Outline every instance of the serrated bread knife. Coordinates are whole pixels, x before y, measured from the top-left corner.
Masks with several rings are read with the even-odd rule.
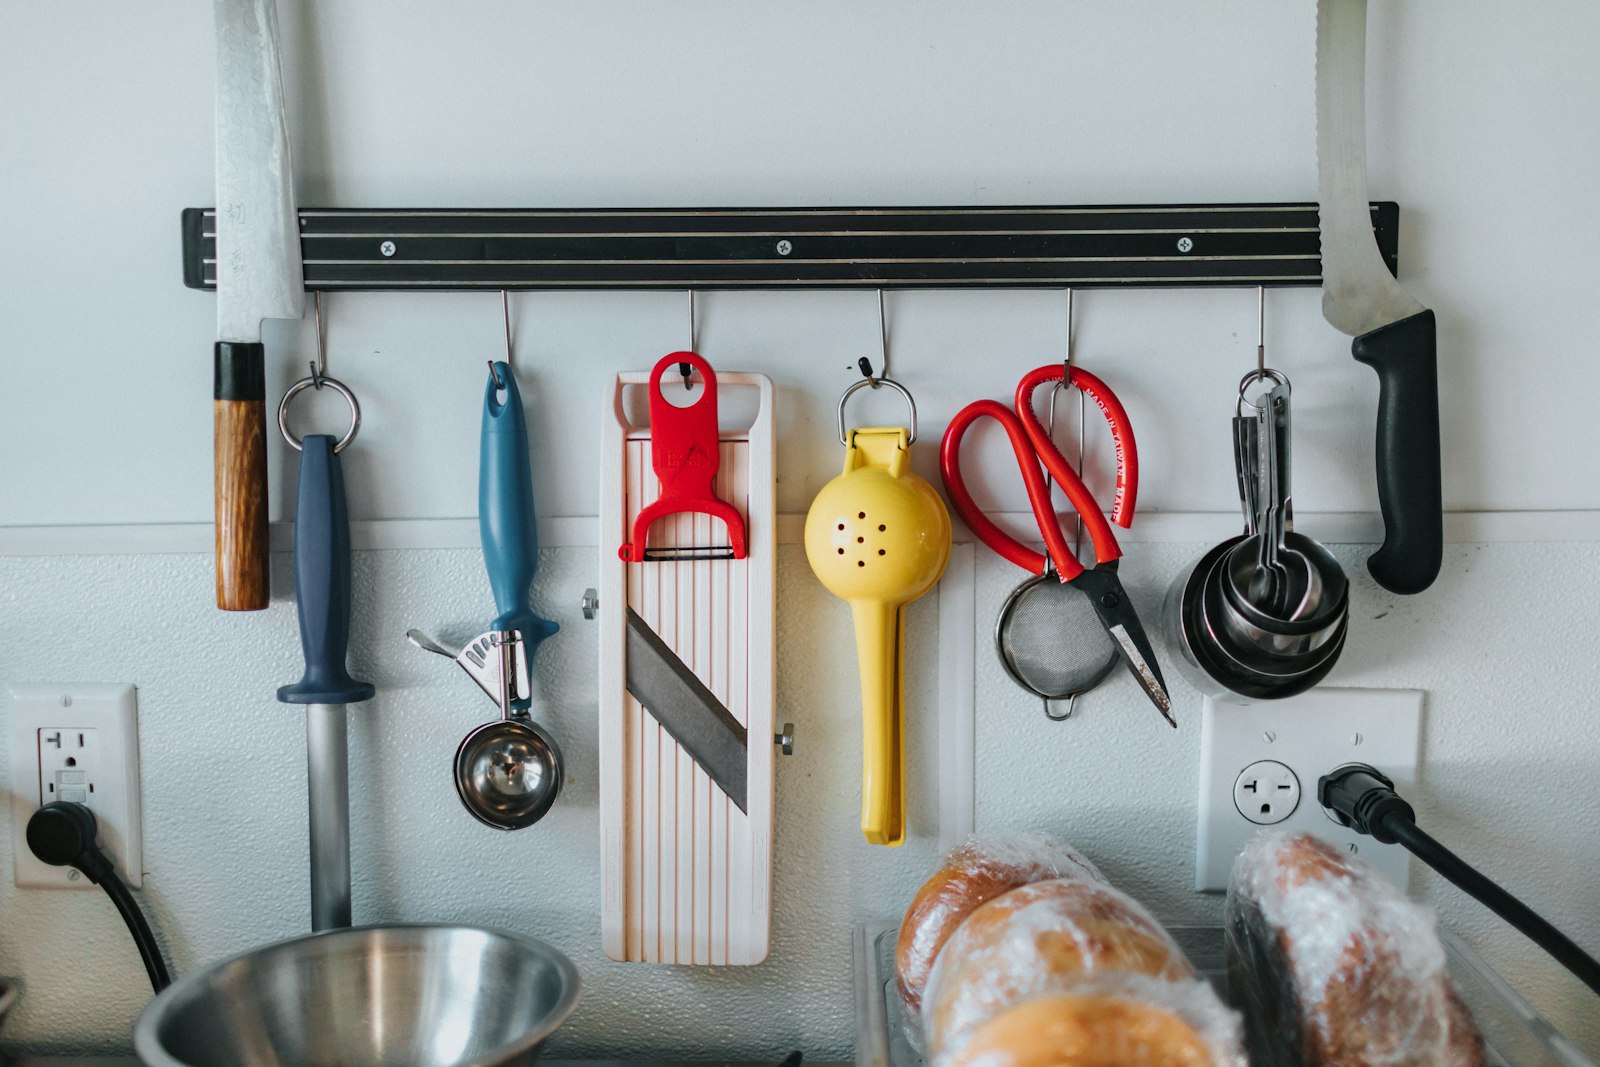
[[[261,325],[264,318],[300,319],[304,301],[303,272],[277,41],[276,11],[271,0],[215,0],[216,258],[218,337],[214,350],[214,443],[216,578],[217,605],[224,610],[261,610],[269,605],[264,350]]]
[[[1317,0],[1317,137],[1324,318],[1337,329],[1353,337],[1352,356],[1377,371],[1380,387],[1376,440],[1377,481],[1385,534],[1381,547],[1367,561],[1376,582],[1394,593],[1411,594],[1425,590],[1439,574],[1442,558],[1442,506],[1439,413],[1434,314],[1403,289],[1386,267],[1375,242],[1366,186],[1364,103],[1366,0]]]

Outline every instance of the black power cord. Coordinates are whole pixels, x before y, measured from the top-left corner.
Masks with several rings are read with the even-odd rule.
[[[1335,813],[1343,824],[1384,844],[1398,843],[1540,946],[1594,991],[1600,995],[1600,963],[1505,889],[1491,881],[1417,826],[1414,809],[1394,791],[1392,781],[1367,764],[1347,764],[1320,778],[1317,797],[1324,807]]]
[[[92,812],[84,805],[68,802],[52,802],[34,812],[27,825],[26,836],[29,847],[40,860],[54,866],[72,866],[106,891],[126,923],[139,951],[154,991],[158,993],[172,982],[155,938],[136,901],[116,873],[114,865],[96,844],[97,824]]]

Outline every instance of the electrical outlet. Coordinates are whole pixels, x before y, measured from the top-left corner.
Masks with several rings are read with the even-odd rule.
[[[16,685],[11,687],[10,773],[14,881],[18,887],[81,888],[92,885],[76,869],[47,865],[34,856],[26,842],[26,825],[34,810],[57,800],[82,803],[95,814],[101,847],[115,860],[120,878],[134,889],[142,882],[142,840],[138,764],[136,691],[132,685]]]
[[[1202,708],[1196,867],[1196,890],[1225,891],[1235,856],[1257,831],[1310,832],[1365,860],[1402,889],[1407,888],[1410,855],[1400,845],[1384,845],[1341,826],[1316,800],[1317,780],[1324,774],[1350,761],[1370,764],[1394,780],[1402,795],[1410,794],[1415,783],[1424,693],[1418,690],[1316,689],[1292,698],[1242,705],[1207,699]]]
[[[1297,810],[1302,794],[1301,783],[1292,769],[1276,760],[1261,760],[1250,764],[1241,771],[1234,784],[1233,795],[1236,810],[1250,822],[1264,826],[1278,824],[1288,819]]]

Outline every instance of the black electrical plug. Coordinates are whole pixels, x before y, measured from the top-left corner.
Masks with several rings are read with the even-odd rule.
[[[1398,843],[1399,837],[1386,825],[1391,815],[1414,825],[1415,810],[1393,790],[1394,782],[1369,765],[1353,763],[1344,765],[1321,777],[1318,782],[1318,799],[1324,808],[1333,812],[1342,824],[1386,844]]]
[[[114,864],[97,845],[98,826],[92,811],[82,804],[57,801],[38,808],[30,818],[26,828],[26,839],[30,849],[43,862],[56,866],[72,866],[105,890],[124,919],[139,951],[154,990],[158,993],[172,981],[153,934],[134,898],[116,873]]]
[[[1319,778],[1317,794],[1321,804],[1335,815],[1342,824],[1385,844],[1399,844],[1535,942],[1594,991],[1600,994],[1600,963],[1518,899],[1475,869],[1416,825],[1414,808],[1394,791],[1394,782],[1367,764],[1346,764]]]
[[[96,841],[98,831],[97,822],[92,812],[82,804],[57,801],[41,807],[30,817],[26,830],[26,837],[30,850],[43,862],[56,866],[72,866],[84,874],[94,884],[98,885],[113,868],[112,863],[99,848]]]

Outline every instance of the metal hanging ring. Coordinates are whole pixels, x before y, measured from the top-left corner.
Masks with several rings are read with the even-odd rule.
[[[1291,387],[1287,374],[1272,368],[1250,371],[1241,379],[1238,387],[1239,397],[1236,407],[1236,414],[1242,413],[1245,407],[1257,412],[1263,410],[1263,406],[1248,399],[1247,394],[1251,385],[1259,381],[1271,381],[1276,386]]]
[[[339,380],[326,375],[303,378],[290,386],[279,405],[277,416],[278,427],[284,440],[298,452],[303,448],[302,439],[295,436],[289,428],[287,414],[292,400],[307,389],[328,387],[339,393],[346,401],[350,414],[350,427],[334,446],[334,454],[342,451],[355,437],[360,427],[361,417],[359,404],[353,392]]]
[[[856,381],[844,390],[837,407],[837,423],[840,443],[848,445],[849,439],[845,422],[845,411],[848,400],[855,392],[868,387],[887,386],[898,392],[907,403],[910,415],[909,437],[908,444],[914,444],[917,439],[917,412],[915,402],[910,392],[901,384],[889,378],[877,377]]]

